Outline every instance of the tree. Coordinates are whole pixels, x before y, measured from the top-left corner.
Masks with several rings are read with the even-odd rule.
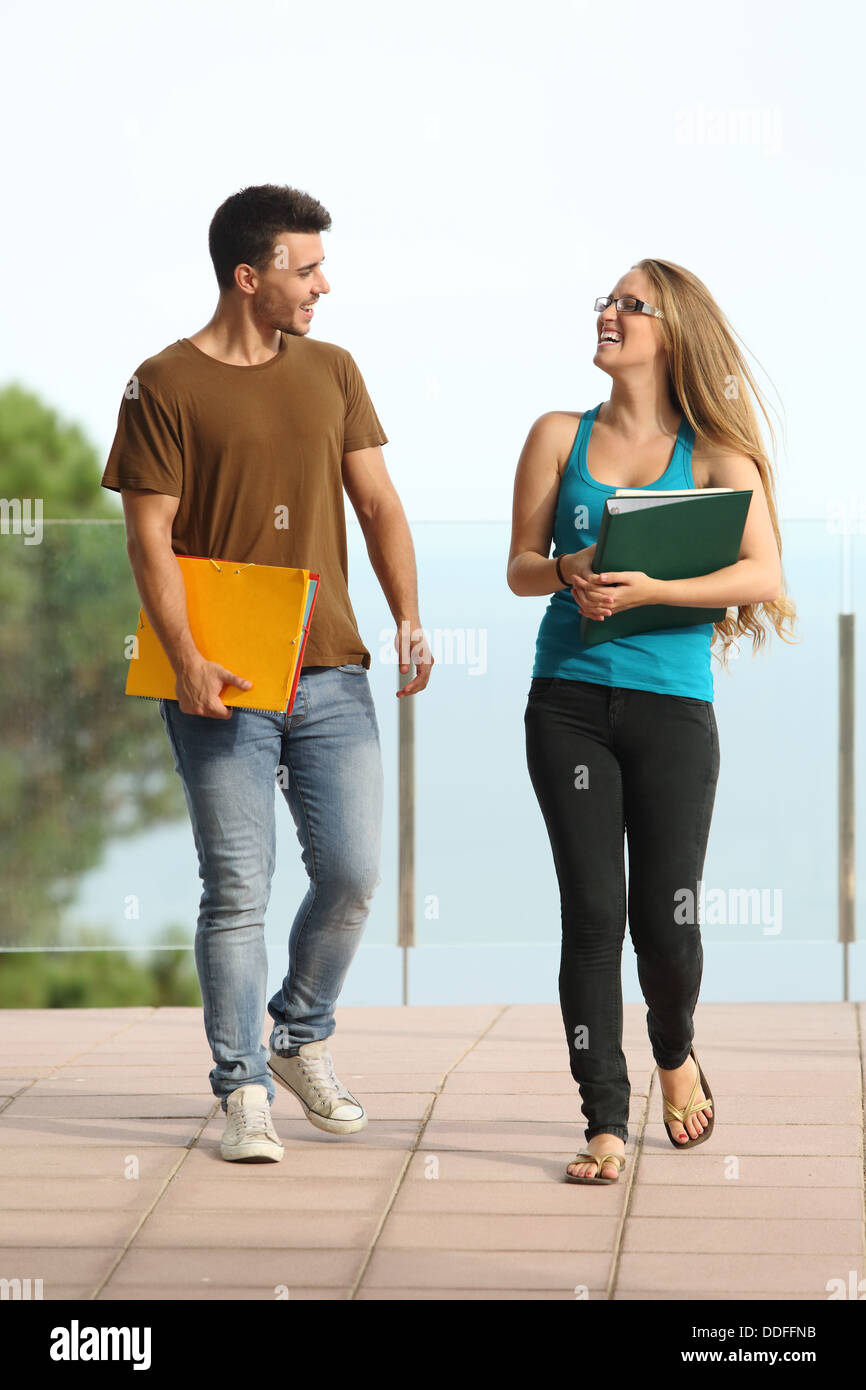
[[[0,945],[60,944],[63,908],[74,898],[79,875],[98,864],[110,838],[137,833],[157,821],[187,814],[156,702],[125,697],[125,639],[135,631],[140,602],[126,553],[124,524],[100,483],[102,471],[96,451],[78,426],[63,421],[34,395],[13,384],[0,391],[0,498],[42,499],[43,529],[41,543],[28,544],[24,535],[0,532],[0,876],[4,886],[4,910],[0,918]]]

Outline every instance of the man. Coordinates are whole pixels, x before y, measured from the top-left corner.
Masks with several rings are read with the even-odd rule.
[[[218,305],[208,325],[143,362],[127,386],[102,485],[122,493],[130,562],[144,609],[175,671],[177,700],[158,704],[188,805],[203,885],[195,942],[205,1028],[215,1064],[209,1080],[228,1117],[220,1151],[226,1160],[279,1160],[284,1154],[270,1118],[275,1079],[298,1097],[310,1122],[329,1133],[354,1133],[367,1123],[364,1107],[336,1078],[327,1040],[335,1028],[333,1008],[360,940],[379,875],[383,785],[378,726],[368,680],[371,658],[358,632],[348,590],[343,487],[356,510],[371,561],[394,618],[401,673],[418,668],[398,693],[403,698],[425,688],[433,665],[422,638],[413,544],[403,508],[387,472],[381,447],[387,441],[357,366],[345,348],[308,338],[315,305],[328,291],[320,233],[330,228],[330,214],[314,198],[288,186],[247,187],[224,201],[210,223],[209,246],[219,287]],[[311,569],[321,576],[292,714],[226,707],[219,697],[225,685],[250,689],[248,673],[231,671],[197,651],[188,624],[179,554]],[[267,1006],[273,1022],[269,1051],[261,1045],[267,985],[264,921],[275,857],[275,781],[279,782],[295,821],[310,885],[290,929],[288,974]]]

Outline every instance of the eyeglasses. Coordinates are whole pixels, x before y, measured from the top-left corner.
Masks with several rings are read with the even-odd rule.
[[[633,297],[623,297],[614,301],[609,297],[600,297],[595,300],[595,313],[601,313],[614,302],[618,312],[631,313],[643,313],[661,318],[665,318],[663,312],[641,300]]]

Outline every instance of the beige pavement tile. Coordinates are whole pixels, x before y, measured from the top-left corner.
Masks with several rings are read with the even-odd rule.
[[[100,1023],[113,1020],[134,1021],[151,1016],[154,1011],[153,1006],[144,1006],[93,1007],[69,1008],[62,1011],[70,1022],[85,1022],[90,1021]],[[29,1022],[40,1022],[48,1011],[42,1008],[24,1007],[6,1011],[14,1017],[17,1028]],[[49,1011],[56,1015],[57,1011]]]
[[[419,1128],[419,1123],[411,1120],[386,1120],[370,1119],[365,1129],[349,1135],[334,1135],[317,1129],[305,1118],[292,1118],[301,1113],[299,1104],[295,1103],[294,1108],[283,1114],[275,1111],[273,1115],[274,1127],[285,1145],[315,1145],[322,1148],[350,1144],[354,1149],[380,1147],[406,1150],[414,1144]],[[218,1143],[225,1128],[225,1117],[220,1111],[209,1123],[203,1132],[200,1143]]]
[[[346,1074],[392,1075],[397,1068],[408,1073],[434,1073],[438,1083],[451,1070],[461,1054],[450,1050],[446,1053],[439,1054],[429,1049],[415,1051],[401,1044],[401,1048],[379,1053],[348,1048],[332,1051],[336,1072],[341,1078]]]
[[[32,1245],[11,1246],[0,1248],[0,1278],[29,1278],[42,1278],[46,1298],[48,1290],[61,1284],[93,1287],[109,1270],[121,1252],[121,1247],[114,1249],[90,1247],[59,1247],[52,1244],[39,1247]]]
[[[621,1247],[624,1253],[669,1253],[768,1254],[772,1253],[814,1255],[824,1252],[849,1254],[855,1258],[862,1250],[862,1225],[859,1220],[798,1218],[740,1219],[729,1217],[640,1217],[629,1214]]]
[[[0,1211],[0,1263],[6,1247],[44,1246],[92,1248],[121,1247],[129,1240],[141,1219],[142,1213],[138,1210],[31,1210]]]
[[[527,1094],[539,1096],[552,1095],[568,1095],[580,1102],[579,1088],[567,1070],[530,1072],[522,1071],[474,1071],[462,1068],[450,1073],[442,1091],[443,1095],[464,1094],[468,1095]],[[630,1075],[631,1099],[649,1095],[651,1074],[632,1069]]]
[[[345,1077],[340,1077],[357,1098],[361,1100],[367,1113],[369,1122],[388,1120],[409,1120],[420,1122],[426,1113],[434,1096],[432,1092],[400,1093],[393,1092],[367,1093],[355,1083],[348,1082]],[[276,1122],[276,1117],[294,1118],[303,1113],[299,1101],[283,1088],[278,1085],[272,1112]]]
[[[128,1182],[166,1177],[175,1165],[189,1150],[181,1146],[162,1148],[143,1146],[137,1149],[128,1145],[68,1146],[58,1144],[44,1144],[27,1148],[25,1161],[20,1148],[11,1146],[0,1147],[0,1179],[18,1178],[24,1168],[28,1177],[54,1180],[72,1178],[121,1178]],[[135,1166],[130,1163],[131,1156],[137,1161]],[[137,1171],[137,1177],[127,1175]]]
[[[457,1251],[489,1250],[506,1251],[612,1251],[619,1219],[617,1214],[603,1215],[591,1214],[586,1206],[580,1214],[567,1215],[459,1214],[390,1214],[377,1245],[377,1249],[409,1249]]]
[[[339,1026],[341,1035],[405,1031],[413,1035],[423,1032],[439,1037],[455,1032],[460,1033],[468,1030],[476,1034],[495,1020],[502,1011],[502,1006],[495,1004],[450,1005],[402,1005],[369,1007],[359,1006],[341,1007],[339,1011]]]
[[[111,1044],[103,1044],[80,1055],[71,1066],[80,1064],[110,1066],[114,1065],[122,1058],[129,1058],[123,1064],[128,1066],[147,1067],[160,1058],[166,1069],[181,1068],[191,1068],[197,1065],[212,1067],[214,1063],[203,1035],[196,1039],[184,1039],[152,1038],[145,1043],[135,1044],[126,1037],[112,1040]]]
[[[470,1071],[477,1074],[486,1073],[506,1073],[515,1071],[548,1073],[562,1066],[564,1047],[555,1052],[547,1052],[535,1058],[528,1056],[524,1050],[514,1056],[496,1051],[490,1053],[480,1054],[475,1050],[453,1069],[454,1074]]]
[[[83,1302],[92,1300],[99,1280],[95,1280],[92,1284],[54,1284],[43,1286],[43,1301]]]
[[[613,1301],[659,1301],[672,1302],[713,1301],[732,1301],[749,1303],[759,1301],[814,1301],[818,1299],[826,1300],[827,1294],[814,1294],[784,1290],[760,1291],[748,1290],[714,1291],[678,1291],[616,1290],[613,1295]]]
[[[708,1079],[712,1079],[712,1069],[719,1068],[727,1072],[741,1073],[755,1079],[755,1074],[764,1075],[764,1083],[770,1085],[777,1073],[812,1074],[823,1078],[826,1074],[840,1074],[853,1081],[859,1073],[859,1060],[856,1049],[847,1044],[836,1043],[826,1049],[818,1049],[811,1044],[803,1046],[789,1040],[781,1040],[773,1046],[750,1049],[718,1048],[696,1048],[699,1061]]]
[[[476,1072],[464,1068],[452,1071],[448,1076],[442,1088],[442,1096],[463,1095],[525,1094],[541,1096],[578,1096],[577,1086],[566,1067],[544,1072],[515,1071],[498,1073]]]
[[[425,1127],[422,1144],[426,1148],[440,1151],[452,1149],[541,1152],[547,1150],[561,1151],[571,1143],[574,1151],[585,1148],[584,1131],[587,1125],[584,1117],[578,1114],[571,1125],[566,1122],[474,1121],[451,1120],[439,1122],[434,1117]]]
[[[347,1212],[268,1210],[266,1203],[261,1211],[210,1210],[190,1211],[174,1210],[163,1213],[161,1207],[149,1217],[135,1241],[135,1249],[154,1247],[192,1249],[196,1248],[281,1249],[345,1249],[368,1248],[375,1234],[379,1213],[364,1215]]]
[[[610,1257],[606,1252],[442,1251],[405,1251],[377,1249],[372,1255],[361,1286],[366,1292],[381,1287],[426,1288],[444,1287],[533,1289],[573,1292],[576,1286],[603,1288],[608,1278]]]
[[[178,1211],[267,1212],[275,1216],[282,1212],[324,1212],[364,1214],[384,1212],[393,1190],[396,1173],[383,1179],[361,1178],[352,1174],[345,1177],[301,1177],[287,1170],[285,1158],[279,1166],[281,1180],[259,1180],[252,1166],[241,1165],[245,1168],[244,1176],[230,1175],[223,1184],[217,1177],[202,1178],[188,1176],[185,1165],[168,1187],[159,1204],[159,1213]],[[225,1169],[234,1166],[224,1162]]]
[[[290,1297],[293,1283],[300,1287],[350,1287],[359,1273],[365,1255],[361,1249],[249,1249],[244,1253],[234,1248],[186,1249],[146,1249],[135,1246],[128,1250],[106,1289],[133,1285],[158,1287],[170,1281],[192,1288],[207,1282],[211,1288],[238,1289],[251,1286],[264,1287],[288,1286]]]
[[[99,1068],[99,1074],[65,1078],[64,1072],[33,1083],[27,1092],[28,1096],[43,1098],[49,1097],[130,1096],[180,1096],[200,1098],[210,1105],[217,1099],[210,1091],[206,1073],[200,1069],[194,1074],[181,1075],[164,1072],[133,1075],[118,1069],[106,1074]]]
[[[570,1094],[553,1096],[496,1092],[491,1095],[451,1094],[444,1092],[436,1099],[431,1118],[435,1122],[456,1121],[534,1122],[543,1123],[573,1121],[585,1129],[586,1121],[580,1110],[581,1099],[576,1086]],[[633,1125],[640,1119],[645,1098],[632,1094],[628,1122]]]
[[[150,1285],[131,1286],[121,1285],[112,1282],[96,1302],[109,1301],[152,1302],[161,1301],[270,1301],[277,1302],[285,1300],[278,1297],[274,1286],[228,1287],[212,1287],[204,1283],[191,1287],[183,1285],[156,1286]],[[349,1300],[351,1285],[345,1288],[333,1287],[306,1288],[293,1286],[290,1291],[290,1301],[326,1301]]]
[[[137,1146],[162,1145],[174,1147],[187,1144],[196,1133],[200,1120],[193,1118],[136,1119],[132,1118],[41,1118],[22,1116],[19,1121],[10,1110],[4,1112],[0,1124],[0,1147],[13,1147],[20,1152],[33,1146],[76,1145],[95,1146],[100,1144]]]
[[[113,1177],[100,1176],[80,1178],[65,1177],[61,1183],[56,1178],[36,1177],[12,1177],[4,1180],[0,1189],[0,1240],[4,1229],[5,1216],[9,1211],[30,1210],[41,1212],[94,1212],[110,1210],[142,1212],[154,1201],[164,1184],[158,1179],[127,1180],[118,1175]]]
[[[573,1216],[578,1213],[592,1216],[619,1211],[622,1204],[620,1198],[625,1189],[624,1173],[618,1184],[594,1186],[567,1183],[562,1178],[567,1164],[564,1158],[560,1169],[551,1173],[548,1181],[465,1181],[442,1179],[404,1182],[397,1194],[389,1221],[396,1215],[412,1213],[486,1214],[493,1217],[505,1214],[528,1216]]]
[[[351,1071],[342,1066],[338,1072],[339,1077],[355,1093],[368,1092],[372,1094],[421,1092],[429,1094],[435,1092],[440,1085],[444,1073],[430,1070],[416,1071],[387,1072],[383,1073]]]
[[[39,1095],[29,1092],[17,1099],[5,1113],[5,1117],[38,1119],[123,1118],[173,1118],[190,1117],[201,1122],[213,1107],[216,1098],[206,1094],[166,1095],[120,1095],[109,1093],[98,1095]]]
[[[574,1290],[523,1289],[425,1288],[384,1288],[370,1289],[362,1286],[352,1301],[521,1301],[575,1301]],[[588,1301],[604,1300],[607,1296],[603,1289],[588,1290]]]
[[[455,1182],[562,1182],[566,1165],[574,1159],[575,1145],[554,1153],[547,1152],[510,1150],[499,1153],[462,1150],[441,1150],[423,1144],[410,1160],[405,1180],[428,1183],[432,1181]],[[613,1190],[617,1184],[589,1188],[596,1196]],[[584,1185],[563,1183],[570,1190],[583,1190]],[[627,1146],[626,1153],[627,1165],[633,1160],[633,1152]],[[438,1178],[427,1178],[427,1172],[438,1172]]]
[[[713,1137],[698,1149],[677,1154],[669,1143],[663,1151],[660,1144],[653,1152],[643,1149],[638,1170],[638,1184],[672,1184],[728,1187],[732,1182],[744,1186],[758,1187],[825,1186],[830,1178],[835,1188],[862,1188],[862,1164],[856,1156],[835,1157],[829,1162],[818,1156],[798,1156],[732,1155],[729,1145],[717,1141],[715,1131]],[[711,1152],[711,1146],[718,1142],[719,1154]],[[738,1166],[735,1170],[731,1157],[737,1158]]]
[[[786,1072],[777,1070],[766,1073],[706,1065],[701,1057],[701,1066],[713,1092],[722,1100],[726,1096],[756,1096],[805,1098],[814,1097],[859,1099],[861,1091],[859,1070],[848,1068],[838,1072],[830,1071],[819,1072],[805,1066]],[[658,1078],[655,1079],[654,1094],[658,1094]]]
[[[27,1081],[57,1074],[57,1069],[47,1065],[27,1067],[16,1067],[8,1065],[0,1067],[0,1078]],[[0,1019],[0,1037],[4,1038],[3,1046],[5,1051],[5,1036],[2,1029],[2,1019]]]
[[[339,1179],[349,1183],[355,1178],[364,1179],[396,1177],[406,1160],[406,1148],[361,1148],[351,1142],[356,1136],[331,1139],[324,1134],[321,1141],[291,1147],[280,1162],[263,1165],[249,1165],[223,1160],[220,1156],[218,1139],[197,1145],[188,1153],[181,1170],[182,1179],[226,1180],[227,1176],[240,1187],[251,1180],[275,1183],[306,1177]]]
[[[728,1154],[747,1155],[786,1155],[809,1156],[813,1155],[856,1156],[862,1151],[862,1130],[855,1124],[840,1125],[774,1124],[765,1127],[747,1124],[722,1123],[719,1119],[710,1138],[704,1142],[716,1152],[723,1148]],[[650,1121],[646,1127],[644,1142],[646,1148],[672,1147],[664,1132],[660,1116],[658,1121]]]
[[[859,1188],[816,1185],[780,1188],[744,1186],[736,1180],[714,1186],[711,1193],[704,1192],[703,1186],[662,1185],[646,1185],[638,1181],[632,1192],[629,1210],[629,1220],[639,1217],[689,1217],[694,1219],[722,1217],[735,1218],[743,1222],[765,1218],[784,1218],[793,1221],[799,1218],[861,1220],[862,1196]]]
[[[711,1080],[710,1086],[717,1100],[720,1124],[723,1106],[725,1124],[733,1126],[743,1124],[766,1126],[781,1125],[826,1125],[846,1120],[851,1123],[860,1101],[852,1096],[849,1102],[840,1104],[840,1097],[822,1096],[757,1096],[745,1089],[741,1091],[723,1091]],[[657,1089],[650,1103],[650,1114],[661,1120],[662,1102]]]
[[[699,1254],[683,1248],[676,1255],[651,1253],[631,1253],[622,1255],[616,1287],[622,1291],[646,1288],[691,1295],[695,1293],[726,1293],[740,1298],[740,1289],[750,1288],[763,1289],[777,1298],[783,1290],[826,1297],[826,1283],[833,1278],[847,1280],[849,1269],[854,1268],[862,1278],[863,1269],[847,1255],[820,1254],[814,1255],[772,1253],[720,1254]]]
[[[16,1074],[27,1073],[38,1064],[52,1069],[56,1069],[73,1060],[75,1056],[75,1049],[67,1052],[53,1051],[50,1054],[41,1050],[37,1051],[17,1052],[4,1043],[3,1048],[5,1061],[14,1069]]]

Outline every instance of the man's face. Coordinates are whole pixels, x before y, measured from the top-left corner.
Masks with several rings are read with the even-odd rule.
[[[330,287],[321,269],[324,254],[320,235],[316,233],[293,233],[285,232],[276,237],[268,265],[257,275],[253,298],[255,314],[275,329],[300,336],[306,336],[313,316],[312,307],[321,295],[329,292]]]

